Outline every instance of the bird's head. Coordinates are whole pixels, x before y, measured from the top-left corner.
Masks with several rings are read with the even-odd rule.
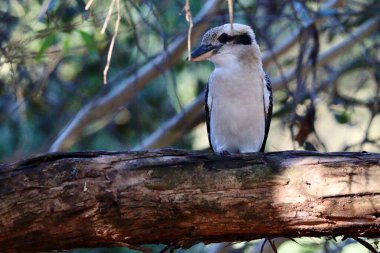
[[[231,60],[231,58],[236,58],[238,59],[242,57],[246,54],[248,49],[253,46],[257,46],[254,33],[250,26],[234,23],[233,26],[233,33],[231,30],[231,25],[227,24],[213,28],[209,30],[204,34],[200,47],[195,50],[191,53],[191,61],[211,60],[214,64],[223,65],[223,63]]]

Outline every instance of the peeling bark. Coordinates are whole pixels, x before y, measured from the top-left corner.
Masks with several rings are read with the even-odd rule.
[[[187,247],[198,241],[211,242],[248,240],[266,237],[285,237],[339,235],[375,237],[380,236],[380,154],[358,153],[325,153],[290,151],[263,154],[257,153],[229,156],[221,156],[217,154],[174,150],[159,150],[161,151],[56,153],[43,155],[13,164],[0,166],[0,252],[32,252],[85,247],[138,245],[148,243],[164,243],[176,246]]]

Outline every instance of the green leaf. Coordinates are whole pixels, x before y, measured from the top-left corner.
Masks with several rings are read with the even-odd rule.
[[[70,47],[70,40],[71,39],[67,38],[64,40],[63,49],[65,54],[68,54]]]
[[[39,62],[44,54],[47,50],[50,47],[55,43],[57,38],[57,34],[55,33],[53,33],[51,34],[43,40],[40,48],[38,53],[36,57],[36,60]]]
[[[97,51],[97,47],[94,45],[96,44],[94,40],[94,36],[84,31],[79,31],[80,35],[81,35],[82,39],[86,46],[88,50],[92,53],[96,53]]]

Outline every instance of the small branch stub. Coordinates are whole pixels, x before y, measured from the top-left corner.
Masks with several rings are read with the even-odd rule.
[[[104,69],[103,74],[104,84],[107,84],[107,75],[110,65],[112,54],[114,46],[118,31],[120,23],[121,18],[120,7],[120,0],[116,0],[117,11],[117,19],[115,23],[115,27],[113,35],[111,41],[107,57],[107,63]],[[101,32],[104,33],[106,24],[108,22],[106,18],[106,21]],[[113,9],[113,5],[115,1],[115,0],[113,0],[110,7],[110,10]],[[110,11],[109,14],[110,16]]]
[[[192,16],[190,8],[189,0],[186,0],[186,2],[184,8],[186,20],[189,24],[187,39],[187,43],[188,59],[190,62],[191,58],[191,36],[193,25]]]
[[[86,12],[88,9],[89,11],[89,9],[92,4],[94,0],[90,0],[90,2],[89,0],[85,7]]]

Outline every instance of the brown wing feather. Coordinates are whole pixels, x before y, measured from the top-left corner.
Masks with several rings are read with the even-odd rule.
[[[210,119],[210,108],[208,106],[208,99],[209,85],[209,81],[206,86],[205,97],[205,111],[206,121],[208,136],[209,144],[213,152],[214,151],[215,151],[212,145],[211,140],[211,136]]]
[[[273,99],[272,88],[270,79],[268,75],[265,75],[266,87],[269,92],[269,104],[267,109],[267,113],[265,113],[265,134],[264,138],[263,143],[260,149],[260,152],[264,152],[267,139],[269,131],[272,116],[273,104]],[[264,100],[265,102],[265,97]]]

